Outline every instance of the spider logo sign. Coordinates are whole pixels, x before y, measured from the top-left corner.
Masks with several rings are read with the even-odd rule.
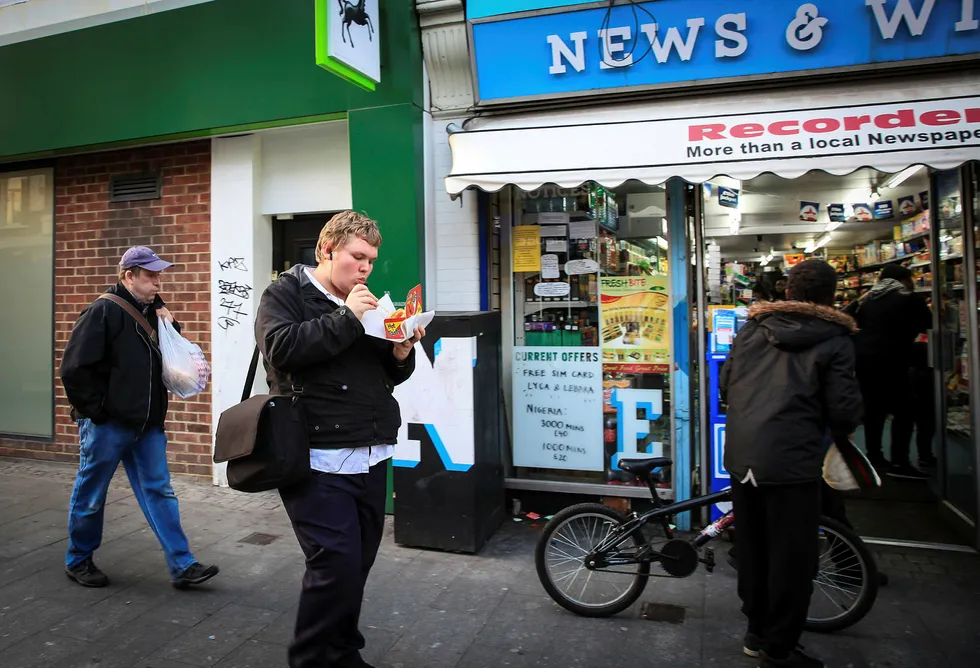
[[[317,64],[337,74],[343,78],[367,90],[374,90],[381,78],[380,65],[381,20],[379,10],[379,0],[317,0]]]
[[[374,26],[370,15],[366,7],[367,3],[366,0],[359,0],[356,4],[346,0],[338,0],[340,10],[339,14],[342,18],[341,36],[343,41],[350,44],[352,48],[355,46],[350,30],[350,26],[354,24],[367,27],[369,41],[373,41]]]

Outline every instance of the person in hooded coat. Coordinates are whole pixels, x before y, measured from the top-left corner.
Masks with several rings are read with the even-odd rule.
[[[910,269],[896,265],[889,265],[882,270],[874,287],[859,300],[849,305],[845,312],[854,317],[860,330],[856,337],[857,373],[866,407],[864,426],[865,443],[869,460],[875,468],[894,478],[913,480],[927,479],[928,475],[911,465],[910,448],[916,412],[915,396],[910,380],[910,372],[916,357],[915,339],[932,326],[932,314],[925,301],[915,294]],[[889,413],[892,417],[891,432],[891,461],[884,456],[882,445],[884,424]],[[926,460],[931,452],[927,453],[919,453]]]
[[[761,666],[823,666],[823,662],[803,654],[798,645],[807,614],[818,557],[817,541],[821,504],[822,464],[829,444],[828,435],[845,439],[861,421],[863,409],[860,388],[855,375],[855,354],[851,336],[857,328],[852,318],[832,307],[838,277],[832,266],[820,260],[807,260],[795,266],[788,275],[788,301],[755,304],[737,337],[720,377],[720,391],[728,405],[724,466],[731,476],[734,511],[737,523],[738,589],[748,623],[743,653],[762,657]]]

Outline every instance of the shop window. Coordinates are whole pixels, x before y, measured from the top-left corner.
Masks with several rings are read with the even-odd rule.
[[[511,263],[513,282],[514,329],[512,367],[513,461],[517,478],[622,485],[646,485],[617,467],[620,458],[671,456],[671,336],[666,192],[661,188],[632,183],[613,190],[592,184],[573,189],[545,188],[530,192],[515,191],[512,196]]]
[[[3,381],[0,385],[0,433],[51,438],[53,430],[53,171],[47,168],[0,173],[0,302],[4,310],[0,322],[0,365]]]

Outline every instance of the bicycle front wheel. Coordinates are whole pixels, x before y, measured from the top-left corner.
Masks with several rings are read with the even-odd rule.
[[[535,561],[539,579],[550,597],[566,609],[581,616],[604,617],[614,615],[630,607],[641,595],[646,585],[650,568],[649,562],[615,566],[594,570],[589,569],[585,563],[585,557],[616,528],[625,523],[625,517],[610,508],[601,504],[587,503],[569,507],[556,514],[546,526],[536,546]],[[607,556],[614,552],[623,557],[635,556],[644,543],[642,535],[638,532],[607,552]]]
[[[813,580],[813,589],[805,629],[812,632],[829,633],[849,627],[861,620],[871,609],[876,599],[878,588],[878,576],[875,561],[870,551],[857,534],[841,523],[823,516],[820,521],[818,570]]]

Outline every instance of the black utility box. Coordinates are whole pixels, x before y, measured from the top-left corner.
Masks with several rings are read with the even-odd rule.
[[[501,312],[437,312],[422,342],[428,359],[416,359],[416,374],[410,382],[427,382],[438,387],[439,392],[433,392],[433,402],[445,401],[445,405],[431,405],[424,423],[412,421],[413,417],[402,415],[407,424],[409,439],[420,443],[418,462],[396,459],[393,475],[394,493],[394,540],[401,545],[469,553],[477,553],[503,521],[505,498],[501,450],[504,434],[501,385]]]

